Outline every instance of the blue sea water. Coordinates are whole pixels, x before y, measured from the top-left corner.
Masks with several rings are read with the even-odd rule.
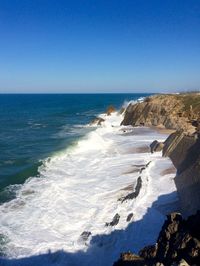
[[[86,125],[100,113],[104,112],[109,105],[113,105],[118,109],[123,105],[124,101],[128,101],[147,96],[147,94],[2,94],[0,97],[0,184],[0,202],[4,202],[14,197],[10,190],[5,189],[8,185],[19,184],[23,183],[27,178],[38,175],[38,168],[44,159],[50,157],[55,153],[60,151],[74,144],[92,128],[80,127]]]

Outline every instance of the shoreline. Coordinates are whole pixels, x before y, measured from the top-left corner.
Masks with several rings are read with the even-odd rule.
[[[170,159],[174,166],[174,169],[172,167],[164,170],[163,174],[173,173],[173,170],[176,171],[174,180],[179,197],[180,205],[180,213],[174,212],[168,215],[161,229],[157,239],[153,245],[144,247],[139,251],[138,255],[130,252],[121,253],[120,259],[114,263],[114,266],[137,265],[146,265],[150,266],[161,265],[200,265],[200,236],[199,232],[200,214],[200,169],[199,165],[200,159],[200,97],[199,93],[188,94],[170,95],[156,95],[144,100],[142,104],[129,105],[125,113],[125,117],[122,124],[129,125],[137,125],[142,124],[147,127],[150,123],[157,124],[157,126],[148,127],[162,134],[168,134],[167,138],[163,143],[155,139],[152,145],[152,152],[162,151],[162,155]],[[166,128],[176,128],[176,130]],[[199,97],[199,102],[196,97]]]
[[[3,213],[2,221],[9,221],[11,234],[9,236],[12,240],[11,245],[16,245],[16,255],[11,254],[13,258],[21,254],[20,247],[14,240],[19,238],[18,243],[27,241],[34,244],[30,248],[24,251],[25,256],[38,256],[38,247],[45,239],[39,239],[40,243],[35,246],[34,241],[38,241],[32,225],[36,225],[39,235],[46,229],[46,235],[50,240],[45,242],[39,253],[45,254],[47,247],[55,253],[61,249],[70,263],[77,263],[77,257],[71,254],[81,254],[81,265],[88,265],[88,253],[91,257],[89,262],[95,265],[110,265],[116,260],[120,253],[129,250],[137,253],[145,246],[155,243],[167,213],[174,211],[180,211],[174,179],[176,168],[172,165],[171,153],[175,152],[170,148],[173,140],[167,141],[173,132],[177,136],[177,131],[158,126],[131,126],[131,130],[126,132],[121,124],[122,115],[117,112],[99,115],[106,119],[99,124],[97,119],[97,128],[79,141],[76,149],[68,154],[63,154],[61,158],[50,161],[41,169],[41,173],[45,178],[40,180],[40,184],[33,178],[24,184],[18,192],[18,198],[6,204],[6,209],[2,205],[0,209]],[[170,155],[162,157],[160,152],[150,152],[150,146],[156,139],[168,146],[167,150]],[[48,218],[45,222],[51,230],[43,228],[37,219],[38,212],[44,220],[43,214]],[[58,242],[54,244],[55,234],[59,228],[61,237]],[[12,221],[14,225],[17,218],[19,225],[18,230],[12,232]],[[41,213],[41,206],[45,206],[45,213]],[[172,145],[175,150],[178,145],[177,141]],[[15,215],[8,218],[9,210]],[[178,136],[178,140],[184,140],[184,136]],[[101,263],[97,261],[104,254]],[[20,221],[24,221],[24,225],[20,227]],[[20,238],[23,234],[27,230],[24,238]],[[27,218],[31,212],[31,220]],[[50,192],[54,191],[49,198]],[[64,236],[68,235],[67,240]]]
[[[1,221],[9,221],[10,231],[9,237],[12,241],[6,245],[9,251],[10,243],[17,249],[7,255],[17,258],[21,253],[19,244],[15,243],[15,239],[19,239],[17,243],[25,242],[33,243],[25,252],[23,257],[32,256],[37,256],[39,244],[33,244],[38,241],[34,231],[36,225],[40,244],[45,240],[40,237],[44,229],[36,218],[38,214],[48,218],[45,222],[51,230],[46,230],[46,235],[52,239],[57,237],[53,234],[59,229],[55,224],[59,224],[60,235],[64,238],[54,246],[54,240],[48,240],[39,251],[44,254],[47,248],[51,249],[52,253],[63,248],[66,253],[73,249],[75,254],[79,252],[88,252],[92,249],[101,246],[92,254],[93,266],[104,251],[106,259],[99,265],[111,265],[117,258],[117,254],[123,251],[123,247],[131,248],[131,243],[135,242],[135,249],[139,250],[144,244],[153,242],[164,219],[164,215],[156,210],[163,202],[157,199],[162,195],[174,191],[174,185],[171,179],[171,173],[165,176],[166,183],[162,185],[162,190],[156,185],[159,180],[163,181],[162,176],[159,172],[171,165],[170,161],[151,154],[144,146],[151,143],[156,135],[164,140],[163,136],[159,133],[153,133],[151,129],[143,130],[135,128],[133,133],[129,135],[120,131],[120,124],[122,117],[116,113],[106,117],[105,125],[98,127],[79,142],[75,150],[57,159],[48,162],[40,171],[44,178],[37,180],[33,178],[24,184],[18,192],[18,198],[0,207],[2,212]],[[17,218],[20,227],[15,231],[11,231]],[[115,240],[117,244],[117,249],[111,245],[108,250],[106,242],[111,244]],[[147,228],[149,220],[153,221],[156,219],[155,226]],[[140,235],[131,236],[132,231],[141,231]],[[83,265],[88,265],[87,255],[83,260]],[[45,213],[40,213],[41,206],[45,205]],[[164,203],[171,203],[172,198],[166,198]],[[160,169],[155,177],[154,173],[156,168]],[[151,206],[155,200],[157,207],[155,208]],[[67,233],[70,237],[69,240],[64,237]],[[23,237],[23,231],[28,232]],[[128,185],[130,189],[124,190]],[[9,213],[13,214],[8,219]],[[73,240],[74,246],[70,247]],[[136,150],[134,154],[132,148]],[[51,195],[50,199],[47,195]]]

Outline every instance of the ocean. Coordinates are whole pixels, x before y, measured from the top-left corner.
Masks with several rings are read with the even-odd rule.
[[[38,175],[38,167],[42,164],[43,160],[58,152],[64,150],[70,146],[75,145],[78,140],[93,129],[92,128],[82,127],[92,121],[98,113],[103,113],[109,105],[113,105],[118,109],[122,106],[125,101],[133,100],[146,95],[146,94],[80,94],[2,94],[0,97],[0,146],[1,150],[0,157],[0,201],[8,201],[13,195],[2,190],[9,185],[20,184],[30,177]]]
[[[118,110],[132,101],[140,100],[148,94],[28,94],[0,95],[0,243],[1,265],[112,265],[122,251],[129,250],[136,252],[145,245],[154,243],[164,219],[165,215],[177,201],[176,189],[173,181],[173,174],[162,174],[165,170],[173,167],[169,159],[161,157],[161,153],[149,154],[148,145],[154,140],[163,140],[168,136],[144,127],[133,128],[120,126],[124,114],[115,111],[110,117],[105,114],[107,107],[113,105]],[[100,127],[89,123],[98,115],[105,120]],[[126,196],[130,194],[140,184],[139,194],[129,200]],[[118,223],[113,226],[112,221],[118,216]],[[153,224],[150,228],[149,223]]]

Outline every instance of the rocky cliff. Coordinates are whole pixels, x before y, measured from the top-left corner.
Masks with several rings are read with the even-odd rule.
[[[146,266],[169,266],[173,265],[176,266],[200,265],[200,233],[199,229],[200,219],[200,212],[195,213],[197,214],[190,216],[186,221],[182,218],[181,214],[177,213],[173,213],[167,216],[167,218],[163,225],[155,245],[144,247],[139,253],[139,255],[136,255],[130,252],[122,253],[120,259],[113,266],[139,266],[137,265]]]
[[[182,215],[188,220],[184,220],[180,214],[174,213],[168,216],[162,228],[155,245],[143,248],[138,255],[133,254],[129,252],[123,253],[118,261],[114,264],[115,266],[136,265],[153,265],[157,266],[168,265],[177,265],[181,266],[194,265],[200,265],[200,235],[199,231],[200,219],[200,130],[200,94],[196,93],[190,94],[168,95],[160,95],[149,97],[142,103],[138,103],[134,105],[130,105],[126,108],[124,119],[122,122],[123,125],[143,126],[161,126],[170,129],[176,129],[176,131],[169,136],[163,144],[155,141],[150,145],[151,152],[162,151],[164,156],[170,158],[177,170],[175,181],[180,200]]]
[[[185,217],[194,213],[200,208],[200,130],[200,93],[189,93],[187,94],[177,94],[157,95],[146,98],[144,102],[141,103],[131,104],[126,108],[124,119],[122,122],[123,125],[131,125],[136,126],[140,125],[151,126],[160,126],[177,130],[176,132],[171,134],[166,141],[162,144],[157,143],[156,141],[151,144],[151,151],[161,150],[163,147],[163,156],[169,156],[177,170],[177,173],[175,178],[175,182],[180,199],[182,212]]]
[[[194,130],[193,121],[198,120],[200,116],[200,93],[191,93],[189,94],[175,94],[157,95],[146,98],[143,103],[130,104],[127,108],[125,112],[124,120],[122,121],[122,125],[129,125],[138,126],[142,125],[149,126],[160,126],[164,127],[168,129],[182,129],[185,131],[193,132]]]
[[[165,141],[163,151],[163,156],[169,156],[177,170],[176,176],[175,178],[175,182],[180,200],[182,212],[185,217],[194,213],[198,210],[200,210],[200,139],[199,134],[188,135],[182,131],[177,131],[169,136],[167,140]]]

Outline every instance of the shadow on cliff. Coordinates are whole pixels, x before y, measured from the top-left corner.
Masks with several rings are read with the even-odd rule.
[[[177,201],[177,193],[175,192],[169,194],[163,195],[158,198],[147,211],[141,220],[129,223],[129,224],[125,230],[114,230],[109,234],[95,235],[91,237],[90,245],[85,253],[83,250],[72,253],[61,250],[53,253],[50,250],[49,253],[17,259],[12,259],[0,258],[0,266],[59,266],[70,266],[75,265],[100,266],[112,265],[119,257],[121,252],[124,252],[129,250],[136,253],[144,246],[155,243],[164,220],[167,213],[178,210],[179,209]],[[156,215],[158,212],[163,214],[164,216]],[[171,202],[171,204],[166,204],[166,202]]]
[[[177,173],[180,174],[191,167],[192,166],[196,163],[200,155],[200,136],[195,143],[188,149],[186,156],[182,162],[179,167],[179,169],[177,169]]]

